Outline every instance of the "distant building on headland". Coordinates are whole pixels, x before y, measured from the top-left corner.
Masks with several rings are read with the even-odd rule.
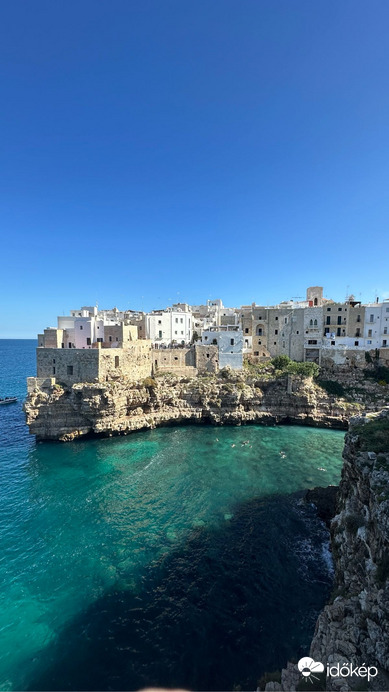
[[[70,385],[76,382],[104,382],[124,378],[134,381],[161,372],[192,375],[213,372],[226,366],[238,370],[242,368],[244,357],[254,362],[284,354],[297,361],[310,361],[326,366],[341,365],[360,366],[365,364],[365,351],[379,352],[382,362],[389,361],[389,300],[363,305],[351,295],[343,302],[337,303],[323,297],[323,287],[314,286],[307,289],[305,299],[289,300],[273,306],[262,306],[255,303],[237,308],[226,308],[220,299],[209,300],[203,305],[176,304],[171,307],[146,313],[132,310],[121,311],[116,308],[102,310],[95,306],[85,306],[57,319],[57,327],[47,327],[38,337],[37,362],[37,378],[30,378],[29,387],[37,386],[37,379]]]

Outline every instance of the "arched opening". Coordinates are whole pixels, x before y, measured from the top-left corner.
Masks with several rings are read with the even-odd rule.
[[[314,306],[317,306],[318,304],[318,300],[316,296],[314,299]]]

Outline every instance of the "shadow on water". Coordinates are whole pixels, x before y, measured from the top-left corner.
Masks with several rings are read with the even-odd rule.
[[[245,689],[256,689],[258,679],[264,672],[281,668],[287,660],[307,654],[317,615],[327,599],[332,581],[320,553],[326,533],[311,507],[301,507],[295,495],[274,497],[243,503],[217,528],[200,527],[193,529],[183,545],[179,543],[171,552],[148,566],[138,587],[122,583],[109,590],[63,629],[56,640],[39,653],[39,674],[26,686],[30,690],[132,690],[152,685],[202,690],[230,690],[238,683]]]

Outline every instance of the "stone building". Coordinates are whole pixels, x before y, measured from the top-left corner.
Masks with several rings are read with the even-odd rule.
[[[85,349],[37,348],[37,378],[27,378],[30,390],[46,379],[50,379],[52,384],[56,384],[68,386],[80,382],[96,383],[122,379],[132,381],[136,381],[151,375],[151,343],[145,340],[128,343],[125,348],[97,348]]]
[[[243,331],[237,326],[230,326],[226,327],[221,326],[214,327],[202,333],[202,342],[203,346],[218,346],[218,359],[220,369],[228,366],[234,369],[239,370],[243,368]]]

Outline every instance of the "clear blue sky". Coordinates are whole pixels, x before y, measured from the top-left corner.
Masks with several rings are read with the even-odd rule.
[[[197,303],[220,296],[226,304],[269,303],[304,294],[307,285],[324,285],[326,296],[343,300],[347,290],[366,301],[389,295],[388,260],[389,232],[389,2],[383,0],[37,0],[2,2],[0,27],[1,139],[1,260],[0,337],[29,337],[55,321],[56,316],[82,304],[150,309],[181,300]]]

